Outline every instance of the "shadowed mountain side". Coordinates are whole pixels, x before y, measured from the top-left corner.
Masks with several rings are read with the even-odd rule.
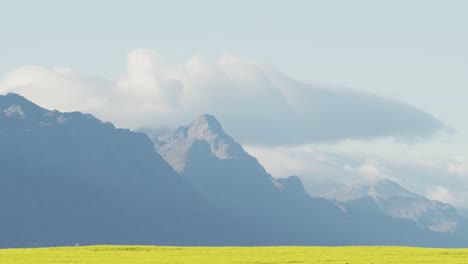
[[[302,183],[301,179],[297,176],[291,176],[289,177],[276,179],[276,183],[280,185],[277,185],[282,192],[288,196],[292,197],[296,197],[298,199],[305,199],[310,196],[309,195],[306,191]]]
[[[245,231],[214,209],[202,198],[156,153],[150,140],[144,135],[124,129],[115,129],[111,123],[103,123],[92,116],[79,113],[63,113],[45,110],[15,94],[0,96],[0,164],[1,168],[0,185],[0,243],[6,247],[21,247],[84,244],[149,244],[172,245],[220,245],[249,243],[252,231]]]

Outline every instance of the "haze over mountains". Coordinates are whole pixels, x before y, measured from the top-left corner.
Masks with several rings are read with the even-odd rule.
[[[387,179],[368,184],[341,188],[322,197],[311,197],[305,190],[299,177],[295,176],[283,179],[274,179],[254,157],[245,152],[241,145],[228,135],[214,116],[204,115],[187,125],[160,135],[146,135],[125,129],[118,129],[89,115],[77,112],[67,113],[46,110],[16,94],[0,95],[0,212],[0,247],[16,247],[87,244],[225,245],[409,245],[446,247],[468,246],[465,220],[449,205],[433,201],[407,191]]]
[[[396,183],[384,178],[372,179],[368,181],[332,190],[322,196],[322,197],[336,200],[342,202],[371,198],[378,208],[379,208],[388,215],[395,218],[412,220],[420,226],[438,232],[455,232],[461,225],[466,224],[466,219],[461,216],[453,206],[437,201],[430,200],[420,195],[411,192],[405,189]]]

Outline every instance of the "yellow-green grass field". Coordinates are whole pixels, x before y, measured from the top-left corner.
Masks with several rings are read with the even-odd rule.
[[[218,264],[229,263],[241,263],[245,264],[252,263],[260,264],[285,263],[347,263],[351,264],[358,263],[374,264],[393,263],[468,263],[468,249],[433,249],[398,247],[172,247],[128,246],[91,246],[87,247],[69,247],[26,249],[0,249],[0,263],[19,264],[65,263],[70,264],[80,263],[87,264],[104,264],[109,263],[116,264],[123,263],[127,264],[138,263],[201,263],[205,264],[214,263]]]

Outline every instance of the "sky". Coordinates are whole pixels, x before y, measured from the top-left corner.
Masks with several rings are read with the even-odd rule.
[[[468,16],[468,2],[460,0],[436,1],[298,1],[50,1],[0,0],[0,93],[17,92],[45,107],[68,111],[80,110],[91,113],[120,127],[161,129],[181,125],[204,113],[214,114],[233,137],[238,139],[276,178],[298,173],[306,181],[324,177],[333,181],[347,182],[377,175],[393,179],[413,191],[461,206],[468,203],[468,143],[468,123],[466,119],[468,91]]]

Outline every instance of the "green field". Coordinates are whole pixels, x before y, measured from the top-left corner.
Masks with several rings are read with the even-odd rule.
[[[101,264],[106,263],[191,263],[214,263],[218,264],[227,263],[254,263],[258,264],[277,263],[368,263],[427,263],[468,263],[468,249],[432,249],[397,247],[160,247],[138,246],[92,246],[88,247],[70,247],[27,249],[6,249],[0,250],[0,263],[17,264],[66,263],[70,264],[79,263],[97,263]]]

